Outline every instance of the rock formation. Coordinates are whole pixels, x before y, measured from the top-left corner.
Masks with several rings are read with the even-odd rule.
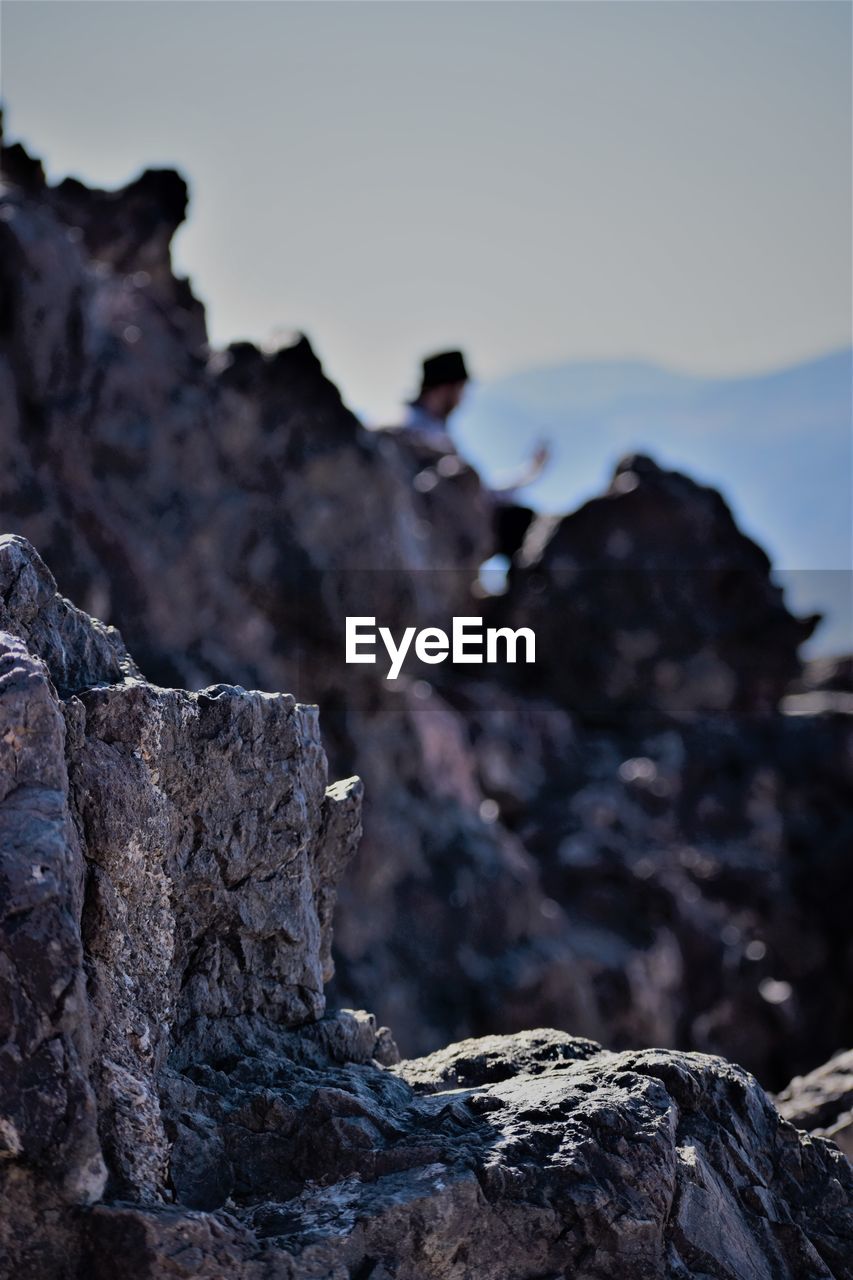
[[[814,623],[792,617],[773,584],[766,556],[737,529],[720,496],[643,458],[621,464],[608,494],[560,521],[531,523],[501,599],[484,599],[476,578],[507,520],[464,459],[395,434],[367,432],[344,406],[304,338],[272,354],[243,343],[211,353],[200,303],[171,269],[170,238],[186,212],[187,190],[176,173],[149,171],[120,192],[95,192],[72,180],[48,186],[39,164],[14,145],[3,150],[5,180],[0,211],[0,529],[28,537],[50,565],[64,594],[122,631],[146,680],[190,690],[227,681],[317,701],[334,776],[361,775],[366,785],[363,843],[341,881],[334,1002],[373,1008],[410,1056],[471,1036],[552,1025],[616,1049],[659,1045],[731,1056],[776,1089],[853,1040],[853,959],[849,950],[851,706],[839,692],[816,702],[807,685],[785,685],[799,671],[798,645]],[[412,668],[392,686],[379,668],[344,666],[344,617],[368,613],[395,630],[480,613],[537,627],[541,659],[527,682],[510,668]],[[284,711],[222,693],[194,703],[200,724],[227,723],[262,745]],[[189,713],[181,698],[138,691],[126,695],[129,750],[144,718],[154,717],[168,741]],[[87,717],[110,738],[116,711],[91,694]],[[105,640],[89,626],[91,672],[107,674]],[[221,814],[200,813],[197,840],[212,850]],[[182,763],[185,779],[209,760],[199,741]],[[154,792],[146,809],[152,826],[173,821]],[[227,838],[238,866],[250,855],[243,829]],[[227,787],[236,786],[226,760],[209,759]],[[184,786],[179,773],[157,764],[175,790]],[[258,914],[255,950],[263,952],[264,919]],[[118,785],[113,822],[123,823]],[[286,972],[263,981],[296,983]]]
[[[542,656],[536,667],[519,669],[529,687],[549,694],[596,722],[624,724],[626,720],[691,722],[706,714],[756,714],[772,712],[792,679],[799,674],[798,645],[812,633],[819,618],[795,619],[784,605],[781,589],[772,583],[768,556],[740,531],[720,494],[679,474],[662,470],[648,457],[632,456],[619,463],[608,492],[560,520],[543,517],[534,522],[513,565],[505,615],[511,625],[522,619],[537,630]],[[553,598],[571,598],[571,612],[553,609]]]
[[[28,542],[0,538],[0,873],[2,877],[0,1105],[0,1273],[26,1280],[160,1280],[179,1276],[220,1280],[540,1280],[544,1277],[737,1277],[846,1280],[853,1274],[853,1169],[833,1143],[801,1133],[782,1118],[751,1076],[717,1058],[667,1051],[611,1052],[557,1030],[466,1041],[422,1059],[400,1063],[392,1039],[367,1013],[323,1014],[334,886],[353,853],[359,830],[360,787],[355,779],[329,786],[315,711],[289,697],[219,684],[194,693],[156,687],[142,679],[118,636],[57,595],[49,573]]]
[[[328,786],[314,708],[300,707],[292,698],[215,685],[196,695],[156,688],[141,681],[118,636],[62,600],[42,562],[22,538],[0,538],[0,717],[0,828],[3,886],[3,1147],[9,1165],[8,1205],[29,1197],[33,1213],[49,1214],[53,1189],[41,1189],[40,1172],[70,1204],[99,1200],[108,1184],[115,1194],[156,1199],[165,1189],[168,1144],[157,1091],[159,1076],[178,1043],[191,1058],[216,1039],[216,1028],[245,1017],[294,1026],[323,1014],[334,887],[359,835],[359,783]],[[39,1238],[39,1220],[6,1212],[4,1229]]]

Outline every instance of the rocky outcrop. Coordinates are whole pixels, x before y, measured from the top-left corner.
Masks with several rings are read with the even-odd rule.
[[[680,474],[662,469],[646,456],[627,457],[618,465],[607,493],[561,519],[542,517],[534,521],[515,560],[501,617],[511,625],[530,625],[536,630],[542,655],[534,668],[518,668],[532,692],[546,692],[594,721],[607,723],[676,721],[689,722],[708,714],[755,715],[772,711],[800,668],[798,646],[813,632],[819,617],[795,619],[784,605],[781,588],[772,583],[767,555],[739,530],[719,493]]]
[[[569,1039],[537,1074],[526,1074],[526,1042],[520,1037],[517,1062],[511,1040],[504,1047],[505,1073],[488,1070],[489,1080],[447,1090],[443,1077],[454,1050],[443,1052],[434,1092],[423,1091],[431,1060],[411,1065],[422,1091],[414,1095],[404,1080],[374,1066],[303,1057],[304,1048],[279,1058],[275,1074],[243,1059],[237,1084],[223,1073],[197,1073],[211,1108],[238,1132],[243,1174],[227,1212],[186,1213],[175,1207],[97,1206],[88,1215],[88,1274],[125,1280],[175,1275],[247,1277],[396,1277],[400,1280],[526,1280],[544,1276],[647,1277],[849,1277],[852,1171],[843,1156],[829,1143],[806,1137],[782,1121],[748,1075],[718,1060],[670,1053],[604,1054],[585,1044],[576,1054]],[[263,1182],[248,1187],[264,1147]],[[470,1064],[472,1047],[461,1049]]]
[[[141,680],[117,636],[61,599],[43,563],[21,538],[0,538],[0,595],[4,609],[0,639],[0,834],[2,842],[2,1138],[7,1178],[6,1247],[38,1271],[41,1226],[59,1204],[98,1201],[105,1190],[145,1200],[162,1198],[168,1184],[168,1142],[158,1090],[162,1070],[178,1048],[192,1059],[216,1040],[217,1028],[243,1018],[285,1027],[316,1019],[323,1013],[334,887],[359,837],[359,782],[328,786],[315,708],[299,706],[289,695],[268,695],[221,684],[196,694],[156,688]]]
[[[557,1030],[467,1041],[424,1058],[400,1063],[390,1033],[363,1012],[324,1013],[332,897],[358,838],[360,789],[356,780],[328,786],[315,710],[284,696],[219,685],[194,693],[156,687],[139,677],[119,638],[60,599],[35,551],[19,537],[0,539],[0,825],[3,917],[0,933],[0,1190],[0,1269],[23,1280],[165,1280],[169,1277],[305,1280],[532,1280],[546,1276],[711,1277],[848,1280],[853,1242],[853,1172],[833,1143],[801,1133],[782,1119],[752,1077],[719,1059],[669,1051],[611,1052]]]
[[[319,707],[334,775],[365,779],[364,839],[341,884],[334,1002],[374,1008],[410,1056],[467,1036],[552,1025],[616,1048],[660,1044],[732,1056],[776,1088],[853,1039],[853,977],[848,939],[851,756],[849,700],[798,686],[775,707],[810,625],[786,611],[762,552],[738,531],[720,496],[638,458],[620,467],[608,494],[561,521],[528,528],[502,601],[484,599],[476,579],[504,524],[475,472],[456,454],[393,432],[367,432],[345,407],[304,338],[273,353],[245,344],[210,352],[201,305],[171,267],[169,239],[186,211],[187,190],[176,173],[148,172],[119,192],[92,191],[75,181],[48,186],[39,165],[14,146],[5,150],[0,229],[0,528],[29,537],[52,567],[63,593],[122,631],[146,679],[181,689],[235,682],[245,688],[284,689]],[[536,625],[539,658],[529,687],[510,669],[411,667],[392,685],[380,667],[345,667],[343,618],[367,613],[396,631],[480,613]],[[193,706],[210,731],[233,716],[262,743],[282,712],[221,693]],[[183,722],[185,702],[135,691],[117,743],[132,756],[134,724],[156,712],[167,740]],[[109,633],[88,625],[90,653],[80,686],[133,677],[120,655],[108,672]],[[179,790],[195,768],[215,768],[230,788],[229,766],[197,745],[169,784]],[[119,736],[118,711],[90,695],[86,721]],[[214,811],[199,816],[202,847],[220,820]],[[57,666],[54,681],[61,696],[79,692]],[[172,821],[153,795],[150,822]]]

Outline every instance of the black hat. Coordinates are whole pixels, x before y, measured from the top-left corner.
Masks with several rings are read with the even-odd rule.
[[[469,377],[462,352],[457,350],[453,350],[432,355],[423,359],[423,367],[422,386],[427,388],[469,381]]]

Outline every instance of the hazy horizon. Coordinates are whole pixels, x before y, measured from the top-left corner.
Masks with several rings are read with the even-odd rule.
[[[69,173],[105,187],[123,184],[146,166],[175,165],[189,178],[192,198],[189,221],[176,238],[175,259],[207,306],[211,340],[275,342],[291,328],[305,331],[350,404],[371,419],[386,418],[413,387],[419,355],[436,347],[462,345],[483,380],[565,362],[633,359],[692,374],[728,377],[785,367],[851,345],[851,244],[850,7],[843,3],[586,3],[286,2],[4,0],[0,13],[0,83],[8,132],[42,157],[52,181]]]

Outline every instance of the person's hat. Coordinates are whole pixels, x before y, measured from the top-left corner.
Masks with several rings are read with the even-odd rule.
[[[469,378],[462,352],[457,350],[433,354],[423,360],[423,369],[422,386],[426,388],[458,383],[467,382]]]

